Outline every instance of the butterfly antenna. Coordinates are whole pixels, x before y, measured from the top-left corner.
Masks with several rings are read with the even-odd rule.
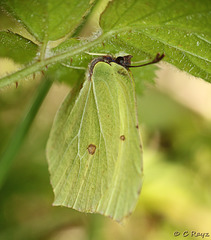
[[[140,67],[152,64],[157,63],[163,59],[165,55],[163,52],[163,54],[157,53],[156,57],[151,61],[151,62],[139,65],[133,66],[127,66],[128,68],[133,67]]]

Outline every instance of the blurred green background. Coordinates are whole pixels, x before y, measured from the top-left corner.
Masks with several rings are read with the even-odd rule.
[[[69,86],[54,84],[43,104],[15,161],[4,185],[0,192],[0,240],[84,240],[88,239],[105,240],[109,239],[120,240],[130,239],[135,240],[158,240],[181,239],[195,239],[191,231],[211,234],[211,89],[211,85],[181,72],[166,64],[159,64],[160,68],[157,72],[156,86],[148,85],[142,96],[137,97],[139,119],[144,148],[144,183],[137,207],[134,212],[123,225],[117,223],[99,215],[85,214],[63,207],[52,207],[53,193],[50,185],[48,169],[45,153],[46,143],[53,119],[58,108],[64,98],[69,91]],[[25,112],[40,81],[39,77],[22,81],[17,88],[10,86],[0,91],[0,153],[5,148],[16,126]],[[18,67],[10,59],[0,59],[0,75],[6,74]],[[15,30],[20,28],[7,16],[0,13],[0,28],[5,29],[12,25]],[[187,238],[181,234],[186,231],[190,234]],[[180,232],[181,236],[173,236],[176,231]]]

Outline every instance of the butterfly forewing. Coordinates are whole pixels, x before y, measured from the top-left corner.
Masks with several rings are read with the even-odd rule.
[[[69,96],[65,101],[59,111],[53,125],[47,148],[47,153],[51,177],[51,181],[55,195],[55,205],[63,205],[85,212],[101,213],[114,219],[120,221],[131,212],[134,208],[138,198],[141,186],[142,178],[142,156],[141,143],[138,128],[136,110],[134,84],[130,74],[125,68],[115,63],[108,64],[103,62],[99,62],[94,66],[92,76],[87,78],[78,96],[68,109]]]

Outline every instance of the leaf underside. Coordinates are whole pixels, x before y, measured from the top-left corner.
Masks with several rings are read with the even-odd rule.
[[[30,33],[40,42],[53,41],[63,37],[68,34],[73,33],[77,26],[81,23],[82,19],[88,12],[90,5],[90,0],[65,0],[61,1],[47,0],[48,1],[40,0],[33,1],[23,0],[2,0],[0,4],[21,23],[25,26]]]
[[[39,45],[33,46],[34,43],[23,51],[18,47],[21,57],[17,58],[17,51],[5,51],[14,38],[11,34],[11,40],[8,39],[2,43],[1,48],[2,55],[6,56],[25,64],[22,71],[11,76],[6,77],[0,80],[0,86],[4,86],[10,83],[18,81],[22,78],[37,71],[45,70],[46,74],[58,76],[52,80],[66,81],[71,85],[78,79],[75,70],[61,71],[61,62],[74,66],[86,67],[92,58],[84,52],[95,52],[107,54],[130,54],[134,56],[133,61],[149,60],[153,58],[157,52],[165,52],[166,56],[164,60],[189,73],[195,76],[200,77],[211,83],[211,71],[210,67],[211,57],[210,45],[211,41],[211,6],[209,0],[191,0],[185,2],[181,0],[164,0],[154,1],[122,0],[121,2],[116,0],[110,2],[100,18],[101,34],[97,33],[93,33],[93,38],[85,39],[75,39],[72,37],[79,37],[80,31],[85,24],[89,16],[99,1],[92,1],[82,0],[78,1],[74,0],[66,0],[59,4],[55,1],[51,0],[46,1],[38,0],[33,2],[16,0],[3,0],[0,4],[22,24],[23,24]],[[18,38],[19,45],[27,44],[24,39]],[[55,41],[59,40],[58,46],[51,45],[51,40]],[[36,49],[37,53],[36,58],[31,52],[31,48]],[[65,72],[69,72],[72,76],[68,81]],[[50,66],[48,71],[45,66]],[[30,12],[25,10],[30,8]]]
[[[17,34],[10,32],[1,31],[0,34],[0,57],[7,57],[12,58],[15,62],[23,64],[27,64],[30,61],[35,58],[38,50],[38,46],[29,40]]]
[[[93,75],[91,79],[87,78],[79,95],[74,101],[70,102],[72,95],[68,95],[57,114],[56,118],[53,125],[47,147],[47,155],[51,177],[51,181],[55,195],[54,205],[63,205],[84,212],[99,213],[110,217],[117,221],[121,221],[126,216],[133,210],[137,201],[140,191],[142,180],[142,156],[141,143],[138,129],[135,104],[134,85],[133,81],[127,70],[121,66],[114,63],[110,64],[100,62],[95,65]]]

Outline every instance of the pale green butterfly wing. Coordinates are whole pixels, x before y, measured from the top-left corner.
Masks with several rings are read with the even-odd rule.
[[[109,216],[115,220],[120,221],[134,209],[140,192],[142,181],[142,154],[140,137],[137,122],[134,84],[132,78],[127,70],[123,67],[115,63],[108,64],[103,62],[99,62],[94,67],[92,77],[85,80],[83,87],[75,101],[70,102],[70,94],[62,105],[55,119],[47,146],[47,154],[52,184],[55,196],[54,205],[61,205],[73,208],[79,211],[85,212],[98,213]]]

